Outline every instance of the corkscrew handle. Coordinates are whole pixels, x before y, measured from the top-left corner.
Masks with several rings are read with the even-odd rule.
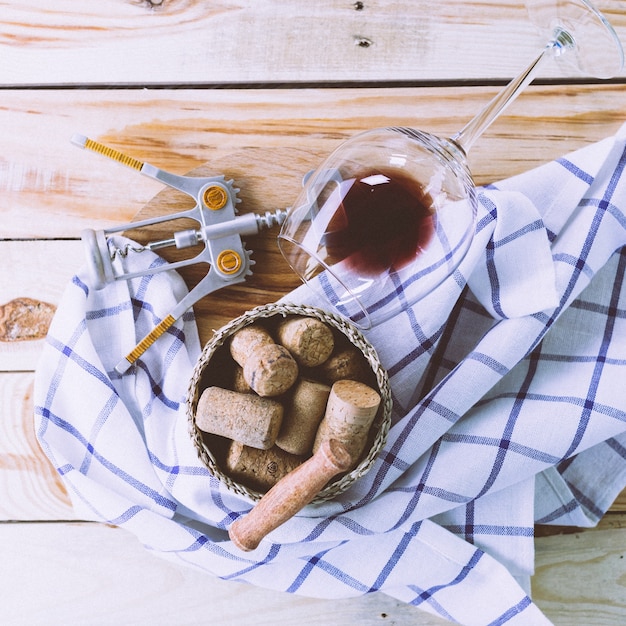
[[[120,374],[124,374],[143,354],[150,346],[176,322],[176,319],[173,315],[169,314],[142,339],[129,354],[116,365],[115,370]]]
[[[345,446],[337,440],[328,440],[323,443],[314,455],[283,478],[263,496],[253,509],[244,517],[235,521],[229,531],[229,536],[236,546],[245,551],[254,550],[266,535],[289,519],[310,502],[329,480],[339,473],[347,470],[351,464],[351,458]]]
[[[72,143],[81,148],[94,152],[118,162],[137,171],[143,175],[161,182],[173,188],[181,191],[189,195],[196,199],[200,190],[204,185],[205,178],[196,178],[176,175],[165,171],[150,164],[125,154],[117,150],[79,134],[75,134],[71,139]]]

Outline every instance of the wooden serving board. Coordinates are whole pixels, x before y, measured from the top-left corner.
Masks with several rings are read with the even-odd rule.
[[[225,153],[210,163],[190,171],[188,176],[208,176],[223,175],[239,189],[237,196],[241,201],[237,208],[240,215],[251,212],[263,213],[290,206],[298,195],[304,174],[318,165],[325,156],[303,149],[266,147],[241,149]],[[203,298],[194,305],[200,337],[203,344],[211,338],[213,332],[235,317],[256,306],[273,302],[302,283],[282,257],[276,241],[280,227],[276,227],[261,231],[257,236],[245,238],[246,249],[252,252],[252,275],[243,283],[219,290]],[[175,213],[194,206],[193,199],[179,191],[167,187],[146,204],[135,217],[134,221]],[[124,233],[140,243],[171,237],[174,231],[191,226],[171,221]],[[206,275],[208,265],[200,263],[182,267],[179,271],[190,290]],[[171,247],[158,250],[159,255],[171,262],[190,257],[189,253]]]

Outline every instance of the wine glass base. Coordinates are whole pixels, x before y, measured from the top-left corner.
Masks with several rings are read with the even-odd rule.
[[[624,64],[624,52],[618,36],[606,18],[588,0],[526,0],[527,9],[531,21],[545,39],[551,42],[551,48],[558,61],[587,76],[603,79],[614,77],[621,72]]]

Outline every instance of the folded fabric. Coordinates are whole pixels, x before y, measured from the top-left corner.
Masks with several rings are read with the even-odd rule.
[[[157,553],[191,564],[222,578],[315,597],[336,598],[381,591],[460,624],[549,624],[528,595],[528,581],[533,569],[533,522],[594,524],[626,483],[626,390],[623,384],[626,350],[624,283],[626,228],[625,126],[617,135],[527,173],[481,190],[479,223],[473,245],[459,270],[424,300],[367,333],[390,376],[395,410],[388,440],[370,472],[334,500],[310,506],[268,536],[254,552],[242,553],[228,539],[227,528],[253,504],[228,490],[200,462],[188,433],[183,399],[200,346],[192,313],[185,315],[121,378],[113,367],[181,298],[186,288],[175,272],[156,274],[94,291],[84,271],[75,276],[58,308],[36,376],[35,405],[37,435],[46,454],[63,477],[79,516],[125,527]],[[288,301],[326,306],[305,286],[284,297]],[[150,252],[127,256],[129,270],[161,262]]]

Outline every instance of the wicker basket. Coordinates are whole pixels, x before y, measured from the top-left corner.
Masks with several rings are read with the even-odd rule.
[[[367,453],[353,470],[339,476],[320,491],[312,503],[322,502],[333,498],[347,489],[370,469],[384,444],[390,427],[392,403],[388,375],[381,365],[374,349],[356,327],[340,317],[313,307],[300,305],[275,303],[257,307],[236,318],[218,330],[204,348],[196,364],[188,387],[186,403],[190,434],[202,461],[213,475],[217,478],[231,491],[255,501],[260,499],[264,494],[234,480],[225,473],[221,466],[219,450],[219,437],[209,436],[196,427],[195,414],[199,398],[204,388],[215,383],[212,377],[219,369],[219,357],[228,351],[223,346],[236,331],[257,321],[278,316],[297,315],[317,318],[345,336],[349,342],[359,349],[370,368],[381,397],[381,405],[369,433]],[[212,361],[216,362],[212,374],[211,367]]]

